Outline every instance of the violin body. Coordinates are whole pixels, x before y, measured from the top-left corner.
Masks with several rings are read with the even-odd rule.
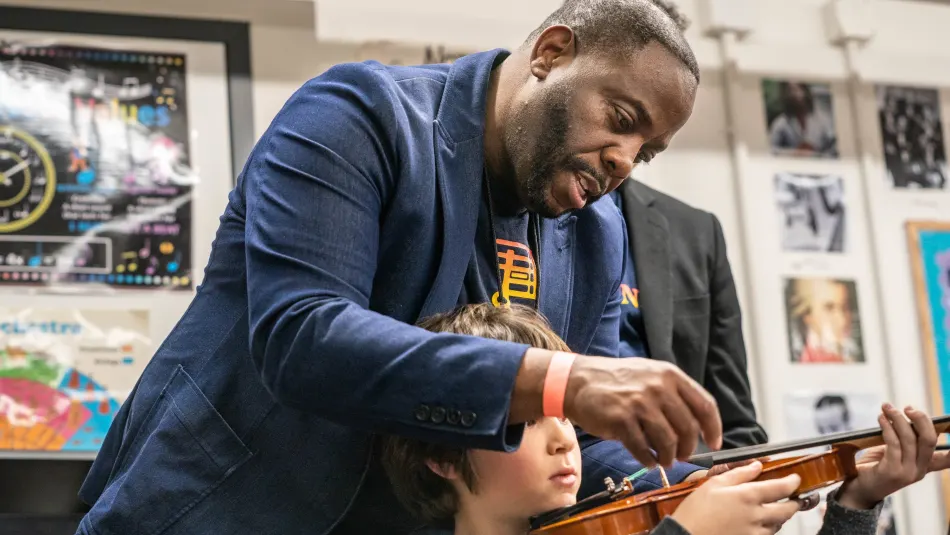
[[[591,499],[591,506],[584,508],[584,501],[568,509],[560,516],[553,512],[543,516],[547,519],[535,523],[528,535],[647,535],[666,517],[671,515],[693,492],[709,479],[705,478],[635,495],[632,484],[625,480],[620,488],[607,479],[607,491]],[[762,471],[755,481],[779,479],[796,473],[802,480],[790,498],[795,499],[832,485],[852,479],[857,476],[856,455],[860,450],[884,443],[878,429],[843,433],[816,439],[773,445],[764,445],[696,456],[689,460],[698,464],[711,459],[711,465],[766,457],[770,455],[820,446],[832,446],[830,450],[821,453],[764,461]],[[950,415],[932,419],[939,434],[950,432]]]
[[[571,518],[531,531],[530,535],[646,535],[656,527],[662,519],[673,514],[680,505],[690,494],[709,479],[703,479],[682,483],[666,488],[628,496],[593,509],[582,515]],[[762,481],[783,478],[796,473],[801,477],[801,482],[792,497],[801,496],[857,476],[855,457],[857,448],[845,446],[814,455],[794,457],[764,462],[762,471],[755,481]]]

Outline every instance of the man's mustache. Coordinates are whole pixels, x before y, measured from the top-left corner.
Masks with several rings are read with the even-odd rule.
[[[578,157],[572,157],[566,162],[565,167],[571,171],[584,173],[590,176],[597,182],[599,190],[595,198],[591,199],[592,202],[602,197],[607,188],[608,180],[606,176],[586,161]]]

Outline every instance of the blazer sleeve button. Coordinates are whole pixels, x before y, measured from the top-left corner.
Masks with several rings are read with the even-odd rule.
[[[435,407],[431,410],[430,419],[434,424],[440,424],[445,421],[446,417],[446,412],[445,408],[441,407]]]
[[[446,419],[447,422],[452,425],[458,425],[460,421],[461,417],[461,412],[455,409],[453,409],[448,411]]]
[[[414,417],[419,421],[428,421],[430,414],[430,408],[426,405],[422,404],[417,406],[414,412]]]
[[[461,425],[465,427],[472,427],[476,420],[476,414],[470,411],[466,411],[461,414]]]

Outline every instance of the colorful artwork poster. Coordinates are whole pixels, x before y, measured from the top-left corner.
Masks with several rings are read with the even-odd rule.
[[[846,432],[879,427],[877,420],[883,401],[879,395],[867,392],[822,392],[800,391],[788,394],[785,399],[786,423],[790,440],[805,439],[842,432]],[[799,514],[802,535],[815,535],[820,531],[824,514],[827,509],[827,496],[839,487],[837,485],[824,490],[820,493],[822,500],[816,508]],[[893,500],[889,496],[883,505],[875,535],[897,535]],[[815,448],[815,454],[828,448]],[[808,452],[797,452],[797,456]]]
[[[191,197],[196,178],[190,166],[186,92],[185,58],[180,55],[0,42],[0,286],[101,285],[116,289],[192,290],[193,283],[191,249]]]
[[[912,222],[908,224],[918,314],[921,325],[922,342],[935,414],[950,414],[950,222]]]
[[[97,452],[119,408],[135,384],[152,352],[148,311],[53,309],[13,309],[0,307],[0,450],[56,451],[61,452]]]

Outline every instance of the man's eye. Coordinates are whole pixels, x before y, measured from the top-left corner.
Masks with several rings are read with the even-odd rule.
[[[622,130],[626,130],[630,128],[630,122],[628,119],[619,108],[615,108],[615,112],[618,125]]]
[[[529,420],[526,422],[526,426],[529,427],[534,426],[537,422],[537,420]]]

